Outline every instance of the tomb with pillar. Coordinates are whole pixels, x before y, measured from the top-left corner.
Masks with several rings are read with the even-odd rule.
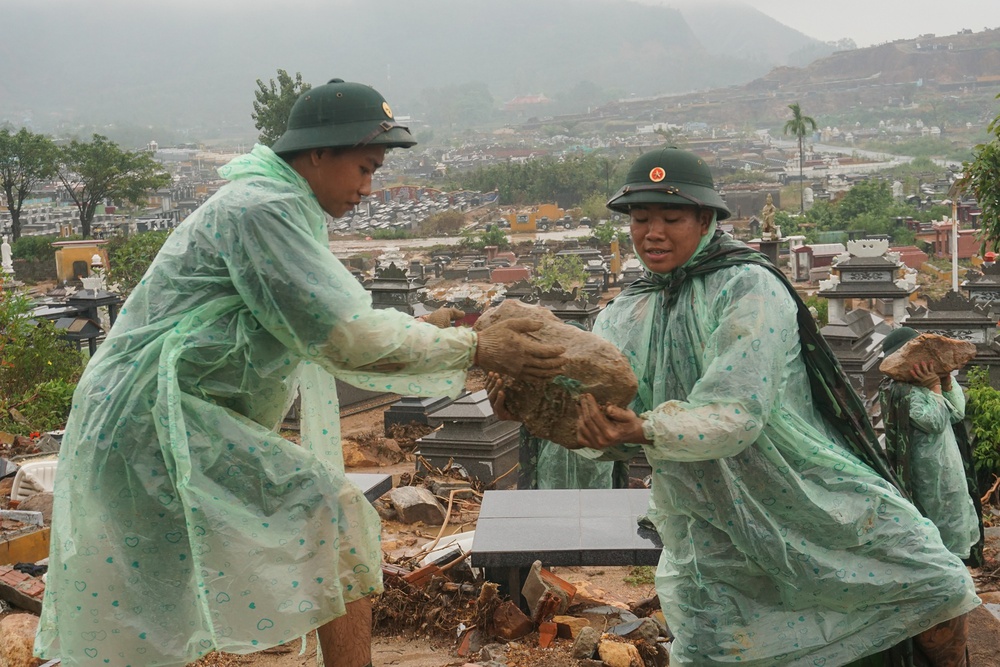
[[[877,315],[863,309],[858,309],[847,312],[842,321],[832,321],[821,329],[821,333],[840,363],[844,373],[864,400],[870,414],[877,399],[878,387],[882,377],[878,367],[883,339],[891,329],[889,325]]]
[[[828,322],[844,324],[847,312],[847,301],[860,299],[874,305],[873,310],[890,317],[898,325],[908,318],[907,307],[911,296],[917,289],[915,273],[909,273],[903,278],[898,277],[904,266],[900,261],[897,253],[888,252],[888,241],[883,239],[866,239],[848,242],[846,251],[837,257],[831,267],[832,274],[829,279],[820,281],[817,295],[825,298],[829,301]]]
[[[977,356],[970,362],[969,366],[982,366],[988,369],[991,383],[997,385],[1000,381],[1000,343],[996,341],[998,319],[1000,319],[1000,302],[977,303],[968,299],[959,293],[950,291],[940,299],[927,298],[927,306],[915,306],[908,309],[908,315],[905,325],[921,333],[931,333],[973,343],[977,349]],[[962,371],[960,378],[965,377]]]
[[[394,309],[416,316],[423,315],[428,312],[421,303],[421,298],[426,289],[424,281],[409,277],[403,267],[392,262],[388,264],[382,264],[375,269],[374,278],[365,282],[363,287],[371,293],[373,309]]]
[[[429,425],[442,427],[415,441],[418,447],[416,454],[418,473],[458,465],[467,472],[470,478],[487,485],[494,485],[498,488],[513,488],[517,481],[517,468],[519,460],[520,422],[498,420],[492,409],[484,389],[473,393],[466,393],[447,405],[428,414]]]
[[[1000,264],[984,265],[977,269],[971,269],[966,274],[966,278],[960,285],[961,289],[967,293],[969,301],[973,303],[984,304],[1000,299]]]
[[[536,292],[537,304],[548,309],[555,315],[565,322],[577,322],[587,330],[591,330],[594,322],[601,309],[599,305],[599,297],[579,289],[569,292],[557,286],[549,290]]]

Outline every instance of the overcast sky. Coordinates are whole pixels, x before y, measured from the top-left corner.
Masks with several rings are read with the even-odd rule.
[[[1000,28],[1000,0],[837,0],[833,2],[818,2],[814,0],[741,0],[746,4],[756,8],[788,26],[822,41],[835,41],[849,36],[861,47],[902,38],[911,39],[926,33],[941,35],[953,34],[966,28],[979,32],[985,28]],[[699,0],[634,0],[650,4],[657,4],[682,8],[687,3],[699,3]]]
[[[1000,28],[1000,0],[837,0],[833,2],[818,2],[814,0],[603,0],[610,3],[635,2],[680,7],[686,4],[719,4],[740,2],[755,7],[775,19],[811,37],[824,41],[835,41],[847,37],[852,39],[861,47],[897,39],[911,39],[926,33],[941,35],[953,34],[965,28],[978,32],[985,28]],[[189,12],[193,6],[204,16],[223,13],[227,10],[252,5],[291,9],[298,5],[334,5],[342,3],[363,3],[367,0],[218,0],[86,0],[88,5],[96,9],[103,7],[119,11],[148,12],[154,25],[158,14],[162,12]],[[372,5],[374,20],[385,20],[388,15],[403,21],[407,13],[420,11],[420,0],[380,0]],[[3,21],[3,9],[13,10],[19,5],[41,3],[50,5],[77,4],[80,0],[0,0],[0,25]],[[471,3],[498,3],[504,0],[466,0]],[[552,0],[572,4],[575,0]]]

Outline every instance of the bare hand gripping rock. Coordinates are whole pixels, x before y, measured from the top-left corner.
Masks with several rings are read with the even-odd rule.
[[[488,369],[515,378],[505,386],[505,406],[514,418],[523,422],[531,434],[571,448],[577,447],[577,396],[586,393],[592,394],[600,405],[612,404],[626,409],[636,395],[638,383],[626,358],[614,345],[589,332],[567,325],[545,308],[507,299],[498,307],[486,311],[475,324],[480,338],[502,328],[507,322],[527,320],[538,325],[538,329],[526,334],[539,341],[564,347],[563,366],[560,374],[541,379],[519,377],[512,371],[513,359],[507,359],[497,368]]]

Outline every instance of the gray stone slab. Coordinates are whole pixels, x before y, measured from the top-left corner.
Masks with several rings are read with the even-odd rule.
[[[541,560],[544,565],[656,565],[663,545],[655,531],[639,528],[636,518],[647,511],[650,491],[646,489],[621,490],[551,490],[487,491],[482,504],[472,549],[472,566],[495,568],[516,568],[529,566],[535,560]]]
[[[618,489],[596,489],[584,494],[579,494],[580,512],[581,518],[600,517],[620,517],[631,510],[627,495],[620,493]]]
[[[649,506],[651,494],[650,490],[646,489],[630,489],[623,491],[628,494],[630,511],[636,517],[644,515],[649,511]]]
[[[632,565],[635,559],[635,550],[632,539],[634,527],[620,517],[588,517],[581,520],[581,565]]]
[[[392,488],[392,476],[388,474],[374,473],[346,473],[347,479],[360,488],[369,502],[373,502],[387,492]]]
[[[473,565],[477,567],[522,567],[539,560],[548,565],[581,565],[581,557],[579,520],[545,517],[521,518],[480,518],[477,523],[472,550]]]
[[[485,493],[480,510],[479,518],[538,518],[542,517],[555,518],[580,518],[579,490],[566,491],[558,490],[513,490],[511,491],[489,491]]]

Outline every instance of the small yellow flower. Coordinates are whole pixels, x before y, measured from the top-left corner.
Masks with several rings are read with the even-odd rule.
[[[51,361],[47,361],[48,366],[49,365],[52,365],[52,362]]]

